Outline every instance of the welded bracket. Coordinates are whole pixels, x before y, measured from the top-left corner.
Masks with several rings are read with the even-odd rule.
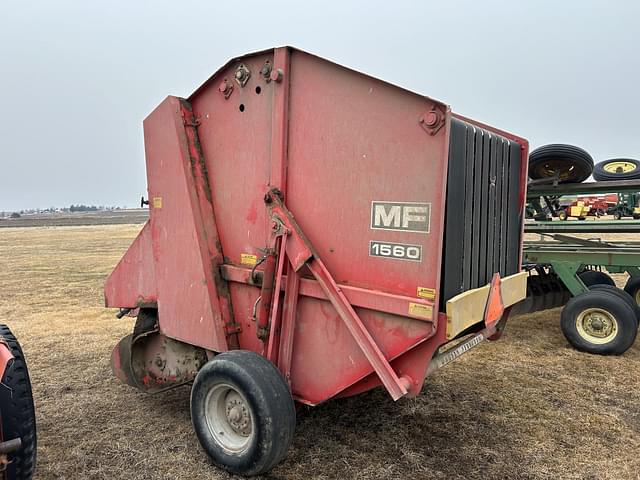
[[[588,291],[588,289],[577,274],[582,264],[578,262],[551,262],[554,271],[565,285],[574,297],[575,296]]]
[[[266,194],[265,199],[274,228],[274,233],[282,235],[281,255],[286,255],[294,272],[298,272],[305,264],[317,281],[365,356],[394,400],[398,399],[406,395],[412,380],[406,376],[398,376],[355,311],[306,237],[290,212],[283,203],[280,192],[274,188]],[[281,334],[290,339],[291,332],[284,332]],[[268,351],[275,352],[275,348],[272,344]],[[272,311],[272,321],[277,312]],[[292,348],[287,345],[285,349]],[[279,262],[283,261],[282,257]]]

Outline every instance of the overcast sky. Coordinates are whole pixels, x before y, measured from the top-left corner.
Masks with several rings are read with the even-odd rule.
[[[230,57],[278,45],[289,44],[450,104],[454,111],[522,135],[534,146],[557,142],[577,144],[591,153],[596,161],[619,156],[640,158],[640,1],[414,1],[297,1],[291,2],[240,0],[202,1],[0,1],[0,209],[5,211],[79,203],[134,206],[146,189],[143,151],[142,120],[168,94],[187,96]]]

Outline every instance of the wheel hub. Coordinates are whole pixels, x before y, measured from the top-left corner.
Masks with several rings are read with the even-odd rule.
[[[603,170],[609,173],[625,173],[633,171],[636,169],[636,165],[630,162],[622,161],[616,161],[614,162],[608,162],[603,166]]]
[[[231,385],[225,383],[221,383],[212,387],[208,393],[206,400],[205,418],[210,432],[218,444],[231,453],[237,454],[246,450],[250,444],[253,432],[252,411],[244,396]]]
[[[613,315],[609,312],[598,308],[591,308],[581,312],[576,321],[576,326],[579,334],[588,341],[592,343],[602,344],[610,342],[617,335],[618,329],[617,321]]]
[[[572,165],[567,166],[566,162],[560,161],[549,161],[542,166],[538,168],[538,174],[543,177],[553,177],[557,174],[561,180],[565,180],[571,176],[575,167]]]
[[[230,425],[236,433],[238,433],[243,436],[249,436],[251,431],[251,419],[244,401],[237,392],[232,391],[227,394],[225,410],[227,419]]]

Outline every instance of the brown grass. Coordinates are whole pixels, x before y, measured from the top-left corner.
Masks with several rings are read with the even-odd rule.
[[[315,478],[437,478],[442,479],[519,478],[566,478],[617,479],[640,478],[640,344],[621,357],[597,357],[576,352],[567,345],[559,329],[559,309],[512,319],[502,340],[476,349],[428,379],[422,396],[394,404],[382,390],[300,411],[295,442],[287,459],[271,473],[271,478],[292,479]],[[0,318],[10,325],[22,343],[29,363],[37,410],[38,430],[38,478],[162,479],[185,478],[230,478],[208,462],[191,430],[188,387],[150,397],[118,383],[110,374],[109,359],[111,347],[132,328],[132,319],[116,320],[113,311],[103,309],[101,283],[139,230],[139,226],[0,229]]]

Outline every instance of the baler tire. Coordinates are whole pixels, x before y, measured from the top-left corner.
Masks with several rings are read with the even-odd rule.
[[[621,158],[603,160],[594,166],[593,175],[594,179],[598,181],[610,181],[621,180],[640,179],[640,160]],[[613,171],[606,168],[618,165],[619,164],[621,169],[629,169],[625,171]]]
[[[597,290],[608,291],[615,295],[630,306],[636,314],[636,318],[640,323],[640,308],[634,299],[629,293],[624,290],[617,287],[606,284],[596,284],[589,287],[589,290]]]
[[[624,291],[628,293],[637,305],[640,305],[640,277],[630,277],[625,284]]]
[[[219,354],[202,367],[195,378],[191,394],[191,417],[196,434],[203,448],[215,463],[229,472],[246,476],[258,475],[268,472],[285,457],[293,439],[296,420],[295,405],[287,383],[277,368],[266,358],[252,351],[236,350]],[[238,426],[246,425],[250,419],[250,431],[238,431]],[[247,438],[236,448],[233,443],[235,438]],[[229,417],[235,408],[235,419]]]
[[[621,355],[633,345],[637,334],[638,322],[634,310],[625,302],[621,302],[618,296],[608,291],[602,290],[594,290],[573,297],[567,304],[561,314],[561,329],[568,342],[577,350],[600,355]],[[594,321],[590,315],[598,314],[595,320],[602,321],[603,317],[610,325],[604,323],[601,327],[607,335],[603,337],[599,337],[589,330],[599,330],[592,325]]]
[[[565,210],[561,210],[558,212],[558,216],[559,220],[564,221],[565,221],[568,219],[568,215],[566,211]]]
[[[0,324],[0,335],[9,347],[14,358],[5,371],[0,390],[0,410],[2,433],[2,440],[5,441],[20,437],[22,445],[19,450],[8,454],[9,463],[6,470],[6,478],[13,480],[28,480],[33,477],[36,463],[36,424],[34,404],[30,380],[25,359],[20,345],[8,327]]]
[[[540,147],[532,151],[529,156],[529,177],[532,179],[553,178],[557,173],[560,183],[580,183],[587,179],[593,172],[594,164],[592,157],[584,150],[576,146],[563,144],[548,144]]]
[[[586,287],[590,287],[594,285],[601,284],[613,286],[615,287],[615,282],[610,276],[603,272],[594,270],[585,270],[578,275]]]

